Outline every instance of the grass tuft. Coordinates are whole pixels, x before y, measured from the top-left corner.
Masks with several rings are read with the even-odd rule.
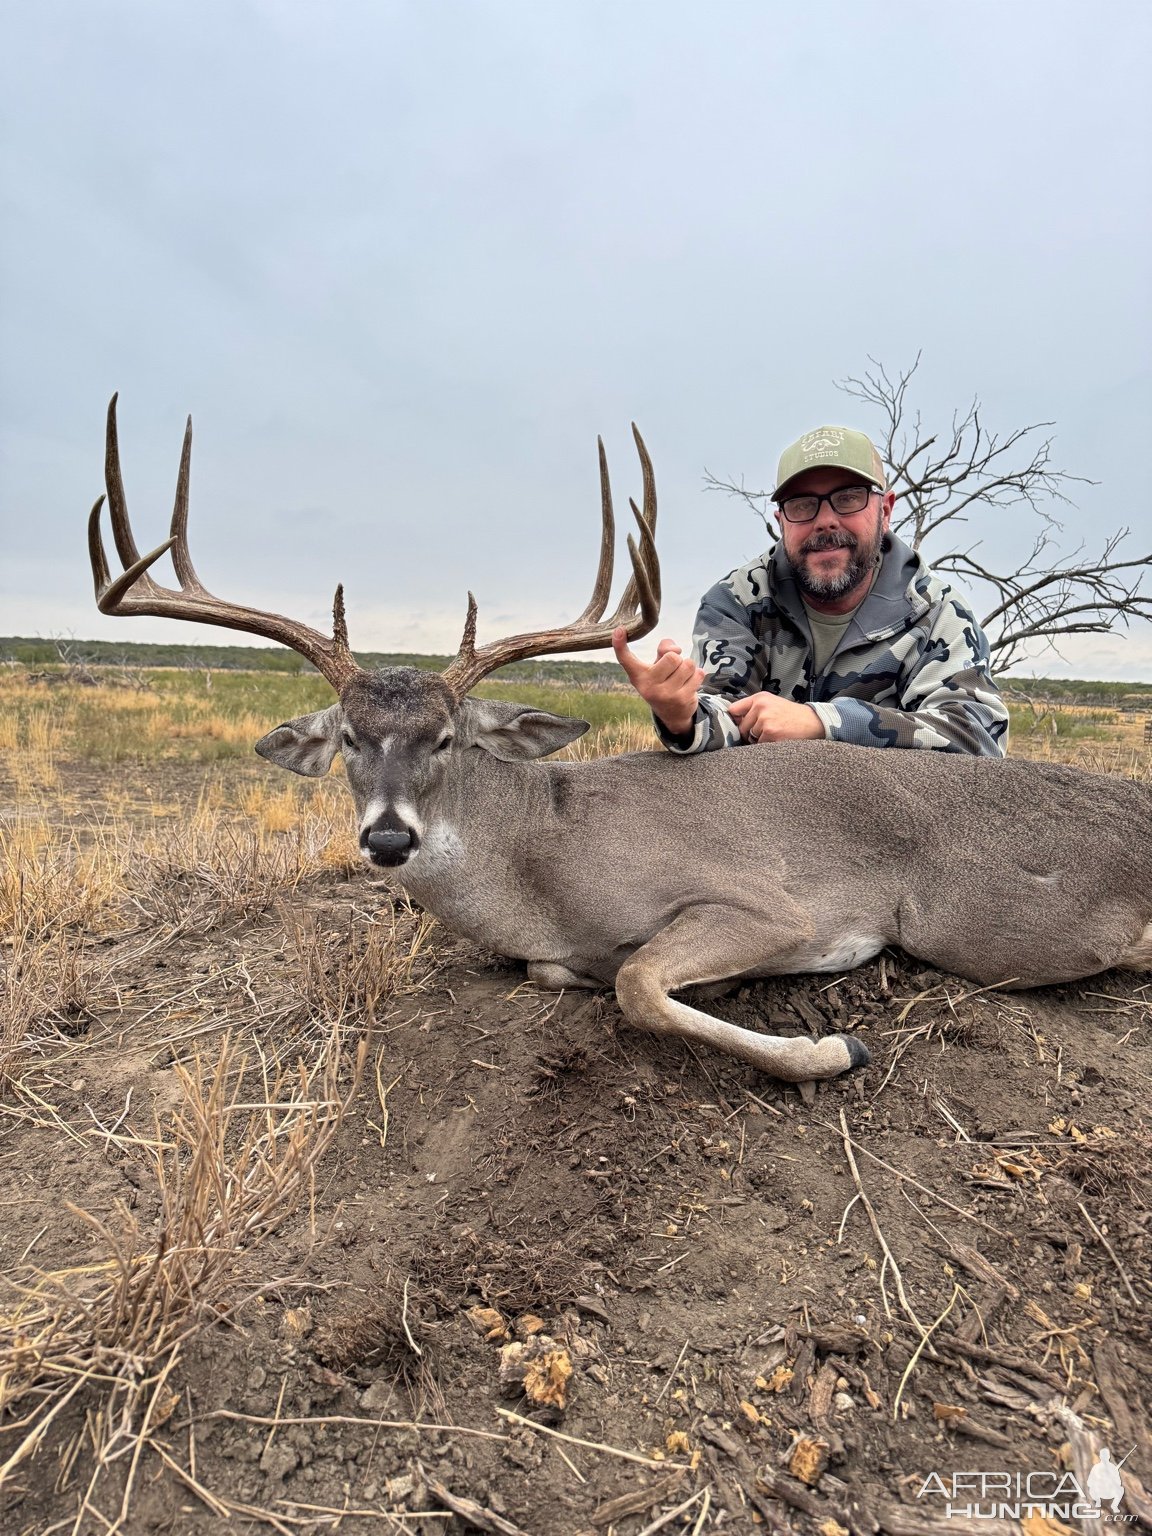
[[[171,1382],[185,1346],[196,1330],[234,1312],[260,1288],[241,1279],[238,1263],[313,1194],[315,1164],[330,1144],[358,1087],[367,1054],[367,1040],[361,1039],[350,1072],[345,1069],[341,1031],[333,1029],[311,1067],[275,1073],[262,1061],[254,1067],[225,1039],[214,1062],[176,1069],[183,1091],[183,1104],[156,1123],[152,1137],[119,1137],[150,1165],[161,1205],[156,1223],[147,1232],[125,1206],[111,1224],[72,1207],[92,1231],[104,1255],[81,1267],[5,1278],[0,1304],[0,1491],[38,1450],[53,1424],[74,1402],[84,1413],[91,1468],[75,1528],[89,1515],[108,1528],[126,1519],[143,1454],[150,1449],[163,1457],[157,1438],[179,1400]],[[111,1516],[97,1502],[105,1483],[112,1484]]]

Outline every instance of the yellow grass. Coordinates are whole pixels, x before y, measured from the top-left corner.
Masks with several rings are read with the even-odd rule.
[[[109,923],[111,912],[124,895],[132,838],[130,829],[94,824],[86,829],[83,839],[78,831],[49,824],[42,816],[17,814],[5,823],[0,822],[0,934],[48,935],[63,928],[78,927],[101,932]]]

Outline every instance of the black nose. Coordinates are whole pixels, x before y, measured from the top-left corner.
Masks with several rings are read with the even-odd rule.
[[[367,845],[371,852],[382,856],[390,861],[408,853],[412,849],[413,839],[411,832],[407,830],[395,831],[374,830],[368,834]]]

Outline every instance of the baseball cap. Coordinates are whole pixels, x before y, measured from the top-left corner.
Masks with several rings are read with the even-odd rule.
[[[856,473],[882,490],[887,489],[883,463],[877,450],[866,434],[853,429],[835,426],[823,426],[807,433],[783,451],[779,461],[776,490],[772,494],[775,499],[779,499],[781,491],[791,479],[810,469],[822,467],[840,468]]]

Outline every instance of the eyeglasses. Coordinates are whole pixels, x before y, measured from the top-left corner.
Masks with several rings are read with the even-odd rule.
[[[803,495],[786,498],[779,503],[779,509],[785,520],[794,523],[810,522],[818,516],[821,504],[827,500],[833,512],[840,516],[847,516],[863,511],[875,489],[870,486],[856,485],[841,488],[825,495]]]

